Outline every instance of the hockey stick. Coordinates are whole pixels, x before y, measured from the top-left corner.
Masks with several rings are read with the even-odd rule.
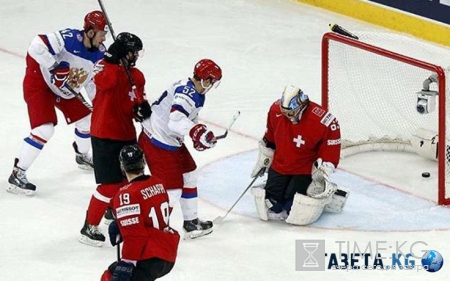
[[[349,37],[353,39],[357,40],[359,39],[358,36],[357,36],[340,26],[341,25],[335,24],[329,24],[331,31],[332,31],[341,35]]]
[[[233,116],[231,121],[228,127],[224,133],[224,134],[216,136],[214,139],[214,141],[216,141],[220,139],[226,138],[229,130],[230,130],[232,126],[240,115],[240,111],[237,111]]]
[[[266,167],[262,167],[250,183],[239,197],[231,207],[226,213],[223,217],[221,216],[216,217],[213,221],[213,224],[220,225],[227,216],[231,211],[237,204],[245,194],[251,187],[253,185],[257,178],[258,178],[264,174],[265,168]]]
[[[92,107],[84,98],[81,94],[82,93],[78,93],[74,90],[70,86],[66,84],[64,87],[65,88],[70,91],[74,96],[75,94],[75,97],[79,99],[86,107],[92,111],[93,108]]]
[[[102,0],[98,0],[98,2],[103,13],[108,26],[108,28],[111,33],[113,40],[116,41],[116,37],[110,20],[107,13]],[[121,58],[120,60],[126,72],[126,74],[130,83],[132,88],[132,92],[135,93],[136,88],[137,88],[131,75],[130,71],[128,67],[128,63],[126,62],[125,58]],[[142,102],[141,98],[137,94],[136,97],[139,103]]]
[[[117,262],[119,262],[121,258],[120,255],[120,237],[118,234],[116,239],[117,245],[116,243],[117,247]]]

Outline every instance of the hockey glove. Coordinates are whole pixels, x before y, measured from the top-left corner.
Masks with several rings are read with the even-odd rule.
[[[206,126],[202,124],[198,124],[193,127],[190,130],[189,134],[192,139],[194,146],[195,149],[199,151],[203,151],[210,148],[214,147],[216,143],[215,137],[213,132],[208,130]]]
[[[115,269],[111,280],[114,281],[130,281],[132,276],[133,270],[135,266],[131,263],[128,263],[124,261],[119,261]]]
[[[134,106],[133,110],[135,115],[135,119],[139,122],[141,122],[150,117],[152,113],[151,107],[148,101],[146,100],[141,103]]]
[[[69,77],[70,71],[70,65],[69,63],[65,61],[61,61],[60,63],[53,67],[49,70],[51,74],[51,83],[55,85],[56,87],[60,88],[64,87]]]
[[[313,165],[312,180],[315,181],[323,181],[324,179],[328,179],[328,176],[332,174],[334,172],[335,168],[334,164],[330,162],[325,162],[320,158],[318,158]]]
[[[119,227],[116,220],[113,220],[109,226],[108,231],[110,241],[112,246],[115,246],[123,241],[122,238]]]
[[[266,144],[262,139],[259,143],[259,151],[257,163],[256,163],[251,175],[252,178],[256,177],[257,175],[261,176],[265,174],[263,173],[259,173],[262,168],[264,168],[264,172],[266,172],[271,165],[273,158],[274,154],[274,150],[266,146]]]
[[[104,60],[110,63],[115,64],[119,64],[121,59],[126,57],[127,53],[127,50],[117,41],[115,41],[115,42],[111,44],[107,51],[104,55]]]

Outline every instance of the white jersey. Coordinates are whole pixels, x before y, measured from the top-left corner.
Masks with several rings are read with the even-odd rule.
[[[84,86],[90,97],[92,96],[92,90],[95,94],[95,87],[92,81],[94,64],[104,57],[105,48],[102,44],[98,49],[88,50],[83,43],[83,31],[72,29],[66,29],[49,34],[36,36],[28,48],[28,54],[39,63],[44,80],[51,90],[57,95],[63,98],[68,99],[73,98],[74,94],[66,88],[61,89],[52,84],[51,79],[51,75],[49,68],[58,63],[64,61],[70,63],[70,72],[68,82],[68,86],[78,94]]]
[[[205,100],[205,96],[197,92],[191,80],[180,80],[174,84],[161,95],[159,99],[152,104],[152,114],[150,118],[143,121],[144,132],[149,136],[152,143],[159,147],[169,150],[176,150],[184,143],[184,136],[189,134],[190,129],[198,123],[198,115],[204,104]]]

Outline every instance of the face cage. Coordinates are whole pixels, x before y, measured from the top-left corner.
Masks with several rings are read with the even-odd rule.
[[[301,92],[299,96],[296,98],[292,99],[290,103],[289,104],[289,108],[286,108],[280,105],[280,109],[282,114],[286,116],[292,123],[296,124],[298,123],[303,112],[307,107],[309,103],[309,99],[307,95],[302,92]]]
[[[203,92],[203,94],[207,93],[211,88],[212,90],[212,87],[217,88],[220,84],[220,80],[215,80],[211,78],[206,79],[211,81],[211,84],[207,87],[203,84],[204,80],[205,79],[201,79],[200,82],[201,82],[201,86],[205,89]]]

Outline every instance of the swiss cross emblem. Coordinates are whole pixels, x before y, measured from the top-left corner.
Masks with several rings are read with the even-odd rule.
[[[293,143],[294,142],[296,143],[296,147],[299,147],[297,148],[302,147],[300,146],[306,143],[304,142],[306,141],[302,140],[302,136],[300,135],[297,136],[297,137],[293,139]]]
[[[129,95],[131,101],[132,101],[133,103],[134,99],[136,99],[136,96],[134,92],[135,91],[130,91],[128,95]]]

